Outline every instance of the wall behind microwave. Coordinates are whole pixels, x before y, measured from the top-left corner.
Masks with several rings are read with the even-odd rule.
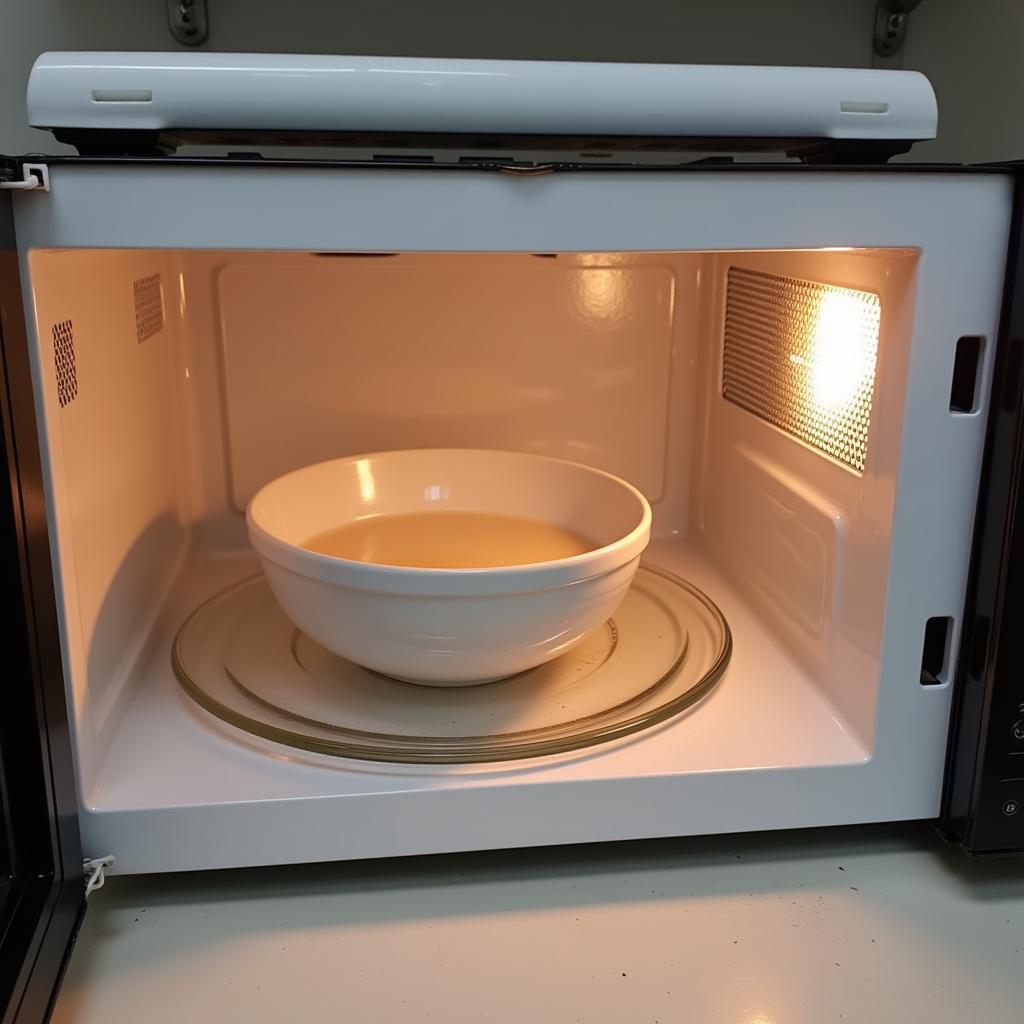
[[[923,71],[930,78],[939,100],[939,138],[918,146],[905,159],[973,162],[1024,159],[1024,122],[1019,115],[1024,99],[1024,79],[1019,72],[1021,43],[1024,39],[1024,4],[1019,0],[925,0],[913,15],[903,55],[903,66]]]
[[[230,51],[261,51],[626,61],[868,66],[875,0],[734,0],[719,4],[698,0],[511,0],[487,4],[476,0],[348,0],[332,4],[317,0],[209,0],[210,35],[203,49]],[[26,127],[25,86],[33,60],[45,50],[175,50],[182,49],[168,32],[165,0],[10,0],[0,4],[0,153],[71,151],[57,145],[49,134]]]

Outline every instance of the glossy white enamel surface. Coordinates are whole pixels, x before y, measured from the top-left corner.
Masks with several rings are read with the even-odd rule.
[[[139,129],[177,128],[580,135],[585,134],[863,139],[927,139],[935,136],[938,112],[932,86],[921,73],[873,69],[644,64],[305,55],[190,53],[54,52],[41,55],[30,74],[27,100],[30,125],[41,127]]]
[[[572,649],[586,633],[610,617],[623,598],[650,537],[651,510],[643,494],[622,480],[583,465],[531,454],[470,449],[412,449],[357,456],[298,469],[265,485],[253,498],[247,510],[248,531],[274,595],[291,619],[322,646],[360,665],[400,679],[437,685],[463,685],[493,680],[531,668]],[[327,556],[303,547],[311,538],[364,517],[458,510],[520,516],[561,526],[595,541],[594,549],[574,557],[525,565],[453,570],[380,565]]]

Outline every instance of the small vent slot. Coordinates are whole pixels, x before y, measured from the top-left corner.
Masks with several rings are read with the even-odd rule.
[[[948,678],[948,668],[950,641],[952,631],[953,619],[948,617],[935,617],[928,619],[926,623],[922,657],[920,680],[922,685],[937,685],[945,683]]]
[[[78,391],[77,371],[72,324],[71,320],[65,320],[53,325],[52,332],[57,389],[59,405],[63,408],[76,398]]]
[[[139,344],[162,329],[164,322],[162,285],[160,275],[155,274],[135,280],[133,284],[137,340]]]
[[[976,412],[977,408],[977,385],[984,340],[979,336],[965,336],[958,339],[955,354],[949,406],[951,412],[960,414]]]
[[[888,113],[889,109],[889,104],[885,102],[863,101],[841,101],[840,106],[840,111],[844,113],[874,114],[879,115]]]
[[[152,102],[152,91],[144,89],[136,90],[92,90],[92,100],[97,103],[147,103]]]
[[[722,389],[725,398],[859,473],[865,470],[880,321],[880,299],[873,293],[732,267],[728,273],[725,317]]]

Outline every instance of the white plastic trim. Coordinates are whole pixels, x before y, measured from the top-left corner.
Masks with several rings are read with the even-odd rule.
[[[49,168],[43,164],[26,163],[22,167],[23,178],[19,181],[0,181],[0,189],[29,191],[36,190],[48,192],[50,189]]]
[[[937,103],[929,80],[917,72],[870,69],[647,64],[263,54],[88,52],[53,52],[40,55],[29,76],[27,103],[30,125],[47,128],[144,130],[187,129],[543,134],[565,134],[921,140],[936,136]]]

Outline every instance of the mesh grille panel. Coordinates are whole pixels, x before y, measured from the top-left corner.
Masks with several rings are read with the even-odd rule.
[[[159,331],[164,323],[162,287],[159,273],[135,280],[133,284],[137,338],[140,343]]]
[[[58,398],[60,408],[66,406],[77,396],[78,390],[77,372],[72,324],[70,319],[53,324],[52,331]]]
[[[728,270],[722,387],[725,398],[823,452],[857,472],[864,472],[873,392],[880,317],[880,298],[872,293],[732,267]]]

